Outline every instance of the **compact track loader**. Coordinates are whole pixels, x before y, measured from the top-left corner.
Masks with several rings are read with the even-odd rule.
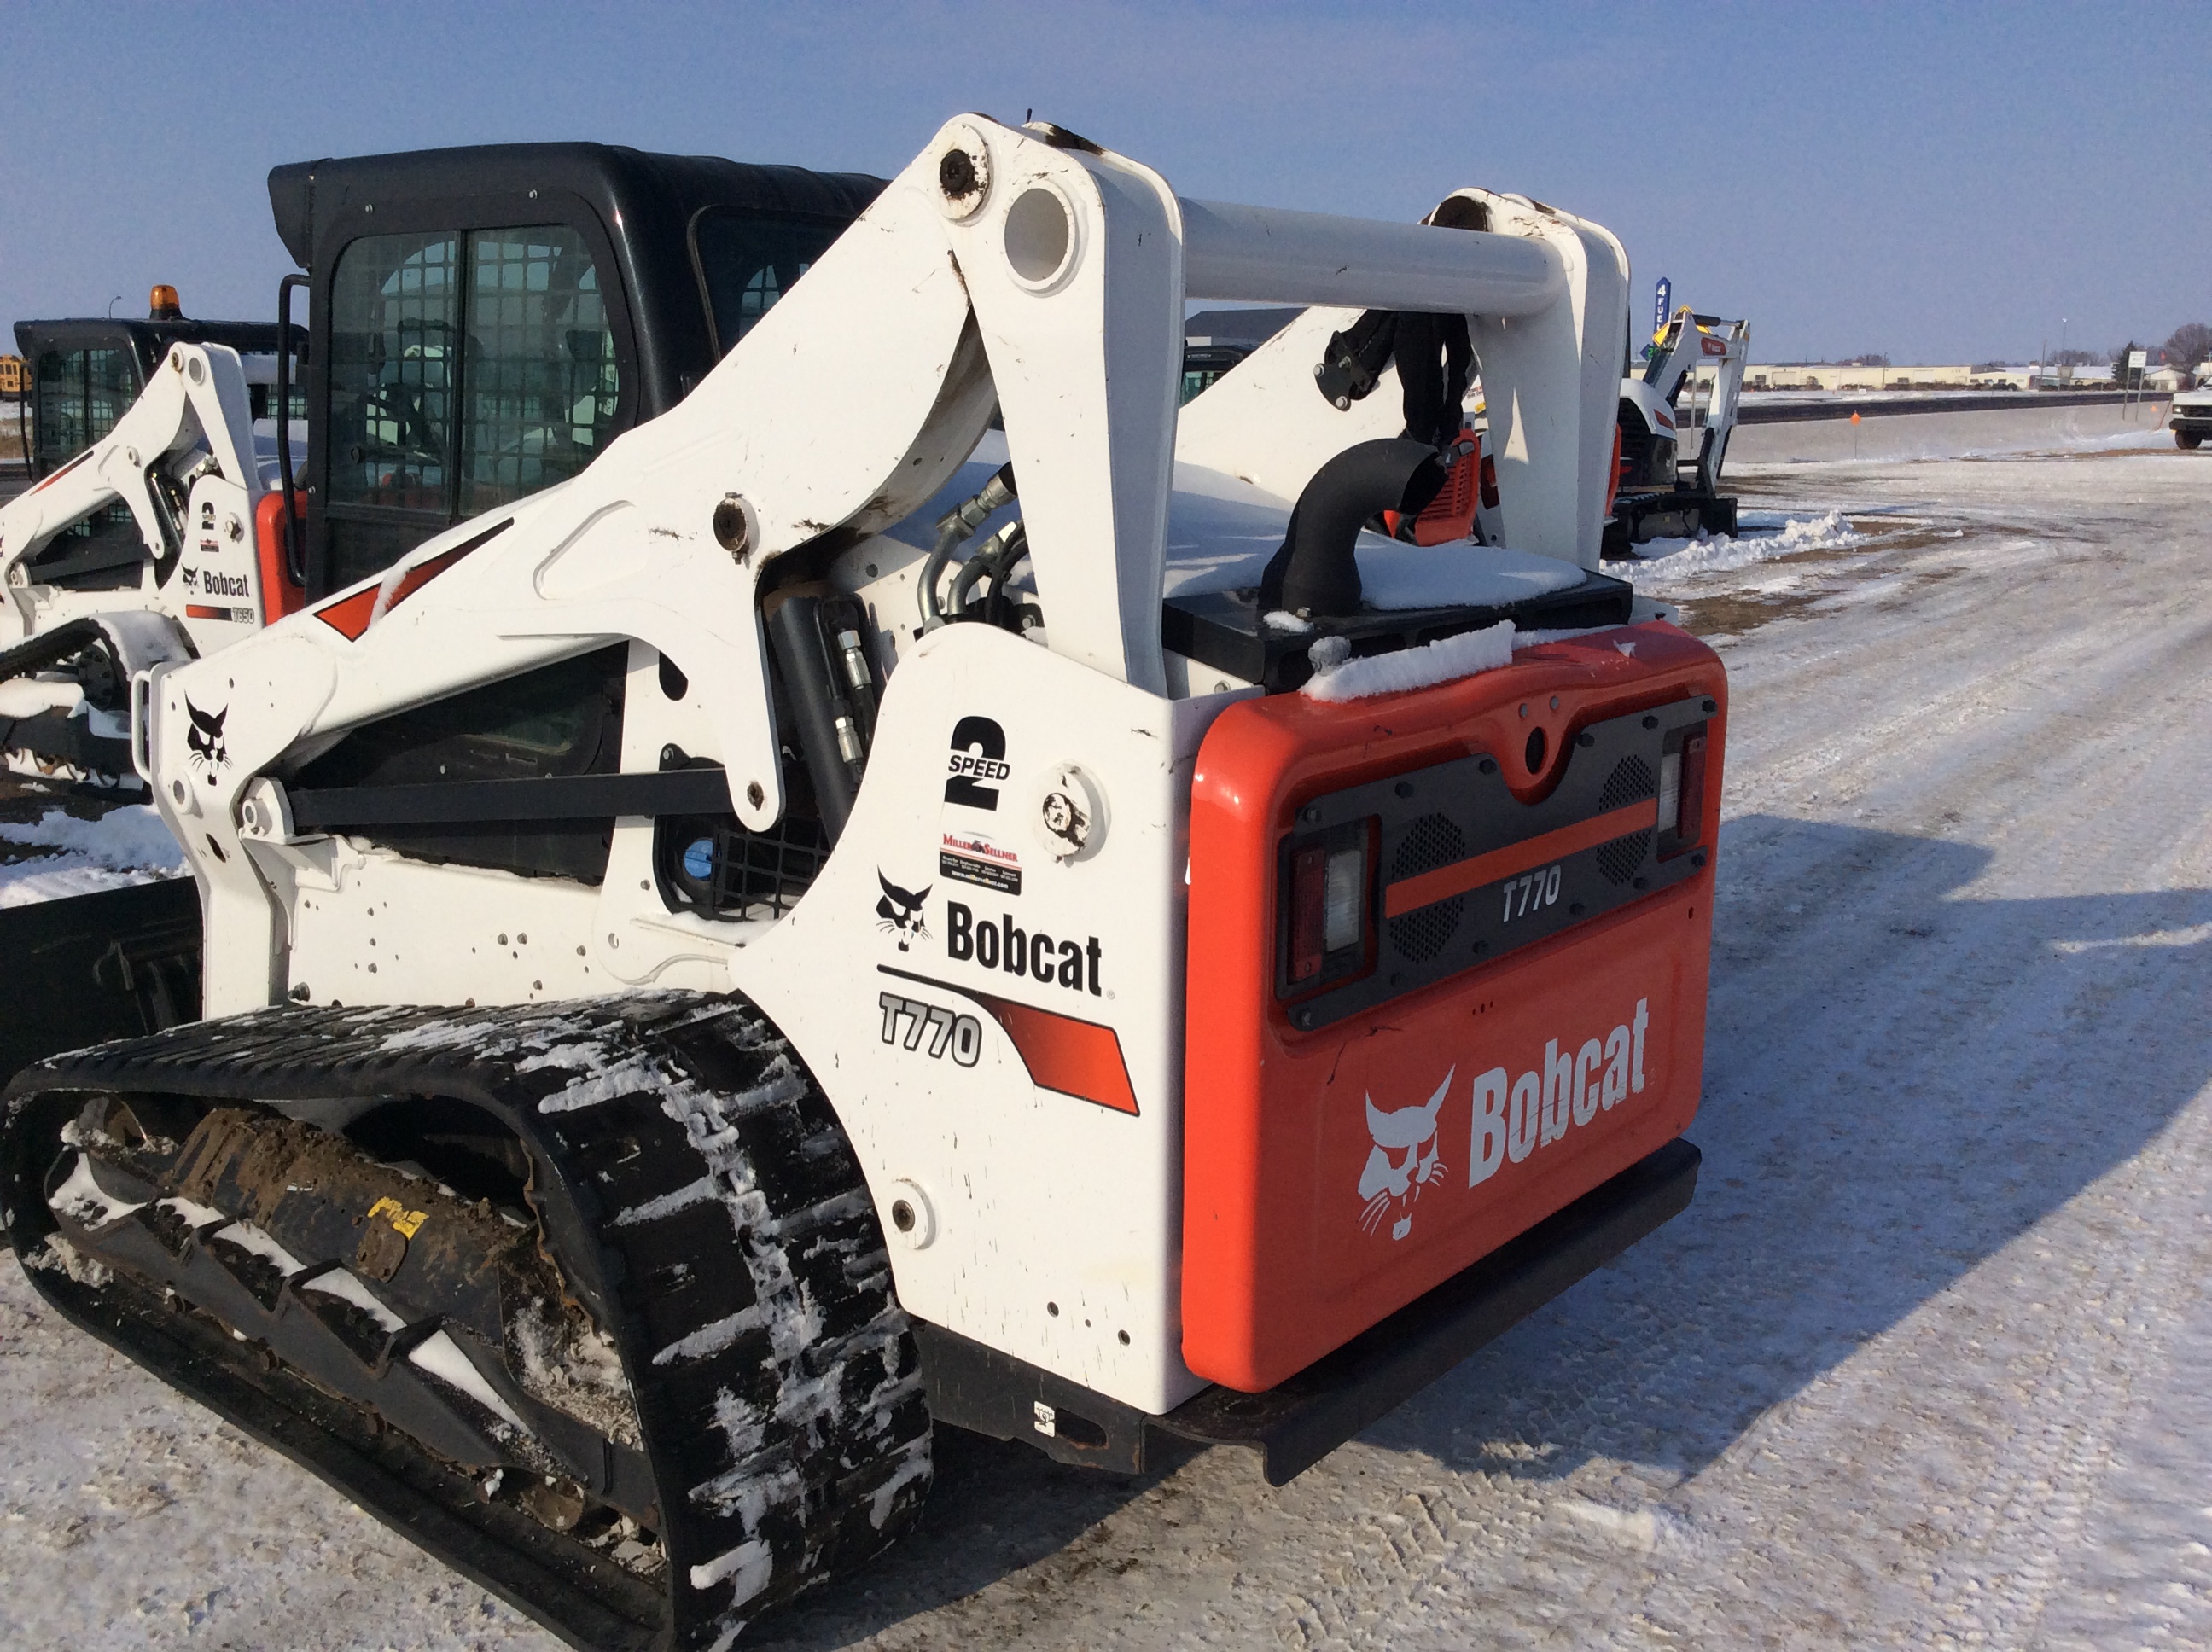
[[[125,684],[153,661],[205,656],[301,605],[371,574],[456,522],[574,476],[617,434],[677,404],[883,186],[881,179],[578,143],[471,147],[299,163],[274,168],[268,186],[277,230],[304,272],[281,282],[276,323],[213,323],[183,319],[172,288],[157,288],[149,320],[23,322],[15,330],[37,378],[35,486],[0,511],[0,764],[100,792],[139,789],[123,733]],[[307,324],[291,321],[293,289],[307,289]],[[279,399],[292,410],[280,445],[272,410]]]
[[[1606,532],[1605,556],[1626,559],[1633,545],[1656,538],[1735,533],[1737,500],[1717,491],[1726,450],[1736,417],[1748,351],[1748,322],[1699,314],[1683,306],[1659,329],[1641,368],[1622,380],[1619,413],[1620,438],[1617,491]]]
[[[39,1063],[9,1087],[0,1199],[15,1252],[53,1306],[580,1646],[725,1648],[763,1611],[857,1564],[913,1525],[930,1485],[933,1423],[1024,1440],[1062,1461],[1135,1472],[1167,1443],[1243,1443],[1280,1484],[1689,1202],[1727,697],[1719,659],[1595,568],[1613,436],[1627,264],[1604,230],[1520,197],[1469,191],[1487,231],[1372,222],[1180,198],[1157,173],[1056,127],[953,119],[678,406],[618,437],[573,480],[488,511],[210,659],[151,665],[131,681],[134,756],[190,857],[204,920],[206,1020]],[[1504,548],[1406,545],[1365,529],[1382,511],[1419,516],[1449,480],[1434,444],[1410,439],[1401,362],[1361,401],[1316,393],[1315,366],[1364,309],[1465,319],[1485,380]],[[1315,307],[1177,415],[1183,316],[1192,296]]]
[[[152,383],[176,343],[222,344],[239,352],[245,361],[254,421],[269,421],[273,440],[279,328],[273,323],[210,319],[185,315],[176,288],[161,282],[151,288],[144,318],[106,316],[16,321],[12,329],[21,357],[22,398],[17,410],[31,482],[45,477],[107,434],[132,402]]]
[[[126,689],[131,674],[160,659],[191,658],[197,644],[223,640],[205,621],[232,621],[247,582],[208,562],[223,543],[212,514],[195,524],[189,504],[222,505],[235,545],[253,519],[231,513],[241,487],[250,500],[276,474],[274,459],[260,455],[260,426],[268,423],[268,455],[275,454],[276,387],[285,379],[274,325],[185,319],[173,287],[153,288],[148,318],[19,321],[15,329],[32,384],[22,410],[31,486],[0,508],[0,767],[97,791],[137,792],[141,786],[128,757]],[[225,486],[198,489],[212,475]],[[201,590],[202,564],[214,583]]]

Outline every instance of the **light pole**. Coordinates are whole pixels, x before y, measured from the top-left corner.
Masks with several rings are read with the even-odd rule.
[[[112,298],[108,302],[106,313],[109,319],[113,318],[113,305],[117,302],[122,301],[123,295],[118,295]]]

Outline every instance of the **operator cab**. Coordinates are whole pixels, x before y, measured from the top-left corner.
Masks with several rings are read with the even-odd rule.
[[[15,337],[27,369],[33,477],[43,477],[104,438],[141,393],[173,344],[182,343],[226,345],[244,357],[255,421],[272,419],[277,328],[273,324],[201,319],[184,317],[173,287],[155,286],[148,318],[94,318],[23,321],[15,324]]]
[[[268,185],[278,231],[311,287],[307,381],[308,456],[295,500],[308,600],[362,580],[453,524],[576,475],[618,434],[678,403],[882,190],[882,179],[576,143],[470,147],[287,165],[271,171]]]

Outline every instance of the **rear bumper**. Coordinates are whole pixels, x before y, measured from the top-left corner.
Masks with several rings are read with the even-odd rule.
[[[1255,1395],[1218,1388],[1205,1390],[1153,1425],[1170,1436],[1205,1443],[1243,1445],[1261,1451],[1268,1483],[1283,1485],[1690,1206],[1702,1157],[1692,1144],[1677,1138],[1276,1388]]]
[[[1060,1461],[1123,1473],[1140,1473],[1186,1444],[1238,1446],[1259,1451],[1267,1483],[1284,1485],[1680,1212],[1692,1202],[1702,1157],[1696,1146],[1680,1139],[1669,1142],[1284,1382],[1257,1394],[1212,1387],[1164,1416],[1150,1416],[937,1327],[916,1323],[929,1402],[938,1420],[1000,1438],[1024,1440]]]

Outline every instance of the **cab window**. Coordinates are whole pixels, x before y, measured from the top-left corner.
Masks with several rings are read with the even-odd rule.
[[[612,434],[620,377],[599,271],[580,234],[563,225],[451,234],[362,238],[346,247],[332,282],[330,503],[431,513],[447,520],[477,513],[578,474]]]
[[[726,355],[837,238],[846,226],[842,222],[801,218],[775,218],[711,207],[694,219],[691,234],[695,265],[714,328],[718,355]]]
[[[34,362],[36,420],[33,440],[36,472],[48,474],[107,435],[136,399],[138,391],[136,362],[128,349],[42,350]],[[117,499],[58,532],[30,563],[27,574],[35,583],[84,590],[125,589],[139,585],[144,550],[142,535],[128,506]]]
[[[332,503],[450,513],[453,367],[458,358],[461,321],[458,239],[449,234],[366,237],[351,243],[342,254],[333,281],[330,376],[331,443],[328,499]]]
[[[471,515],[573,477],[586,468],[613,432],[619,382],[613,340],[596,266],[580,234],[565,227],[477,233],[470,236],[465,357],[462,365],[461,514]]]
[[[139,391],[135,364],[128,349],[40,351],[35,367],[37,415],[36,442],[41,470],[49,470],[106,437],[135,399]]]

